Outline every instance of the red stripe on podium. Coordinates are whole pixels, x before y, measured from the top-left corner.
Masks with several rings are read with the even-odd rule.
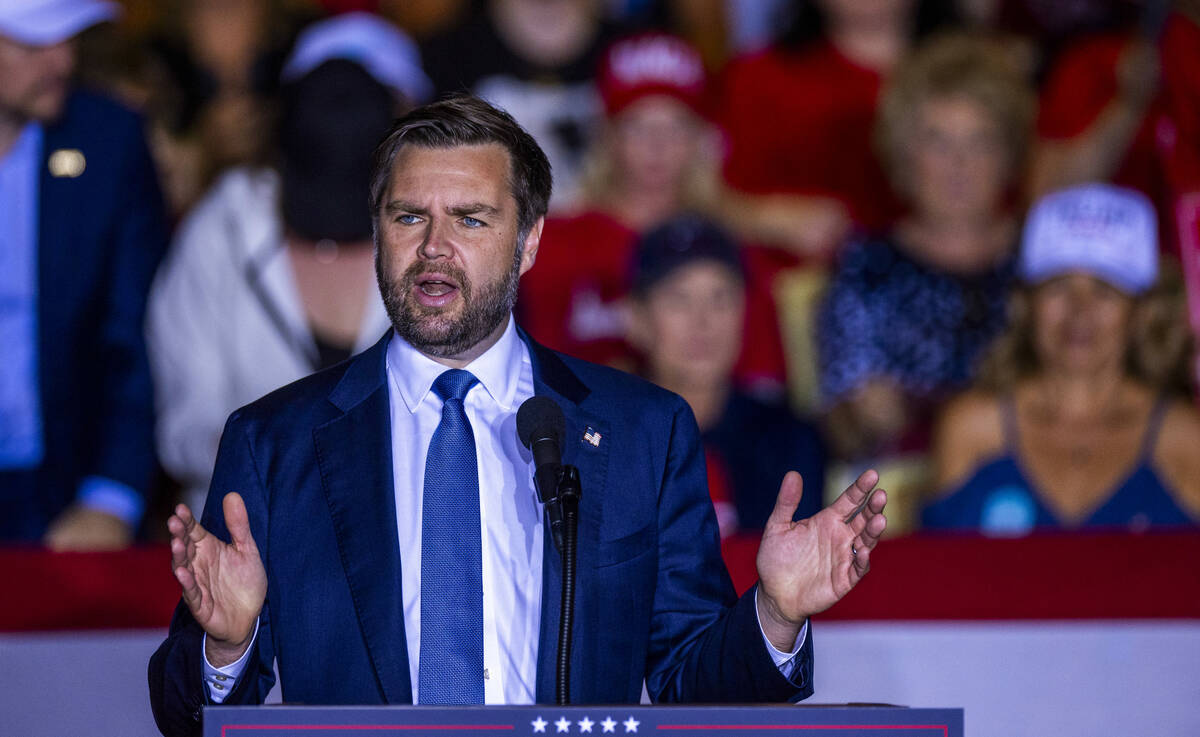
[[[741,731],[782,730],[843,730],[847,731],[868,730],[928,730],[937,732],[945,737],[949,732],[948,725],[834,725],[790,724],[783,725],[772,724],[761,724],[757,725],[658,725],[657,730],[686,730]]]
[[[222,736],[234,731],[379,731],[387,730],[402,731],[510,731],[515,729],[515,725],[477,724],[459,725],[431,724],[391,724],[387,725],[365,724],[334,725],[261,724],[263,725],[227,725],[222,727]]]

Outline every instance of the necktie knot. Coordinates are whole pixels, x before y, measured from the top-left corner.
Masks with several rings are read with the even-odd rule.
[[[454,399],[462,401],[468,392],[479,380],[472,373],[461,369],[451,369],[440,374],[433,384],[432,388],[435,394],[444,402]]]

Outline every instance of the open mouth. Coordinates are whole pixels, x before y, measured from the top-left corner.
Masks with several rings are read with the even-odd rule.
[[[421,275],[415,280],[413,292],[415,297],[420,304],[430,307],[442,307],[454,300],[460,290],[459,282],[444,274],[429,273]]]

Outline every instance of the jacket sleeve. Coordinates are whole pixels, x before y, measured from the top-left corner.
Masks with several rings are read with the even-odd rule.
[[[811,630],[797,656],[790,678],[785,678],[770,657],[758,620],[755,599],[756,586],[737,599],[720,554],[717,526],[705,483],[705,469],[696,421],[681,399],[673,419],[667,461],[659,499],[658,573],[651,627],[646,687],[654,702],[741,703],[799,701],[812,694],[812,653]]]
[[[150,659],[148,674],[151,706],[155,720],[161,732],[169,737],[200,734],[203,705],[209,704],[207,688],[203,680],[202,630],[182,600],[177,607],[166,639]],[[230,417],[222,437],[212,484],[202,523],[209,532],[228,543],[230,536],[224,521],[221,500],[227,492],[238,491],[245,501],[253,537],[265,564],[268,559],[267,493],[254,456],[248,423],[239,412]],[[264,602],[257,638],[243,674],[222,705],[261,705],[276,680],[273,670],[274,650],[268,603]]]

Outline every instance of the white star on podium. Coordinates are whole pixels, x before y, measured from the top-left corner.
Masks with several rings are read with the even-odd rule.
[[[572,722],[565,719],[565,717],[561,717],[555,723],[558,733],[565,733],[569,732],[569,728]]]
[[[626,733],[636,733],[640,722],[634,719],[631,715],[625,722],[623,722],[625,729]]]
[[[615,733],[615,726],[618,724],[608,716],[601,723],[603,733]]]
[[[582,719],[577,722],[581,733],[585,732],[590,734],[592,731],[592,727],[595,723],[586,716]]]
[[[548,722],[547,722],[539,715],[531,724],[535,733],[545,733]]]

